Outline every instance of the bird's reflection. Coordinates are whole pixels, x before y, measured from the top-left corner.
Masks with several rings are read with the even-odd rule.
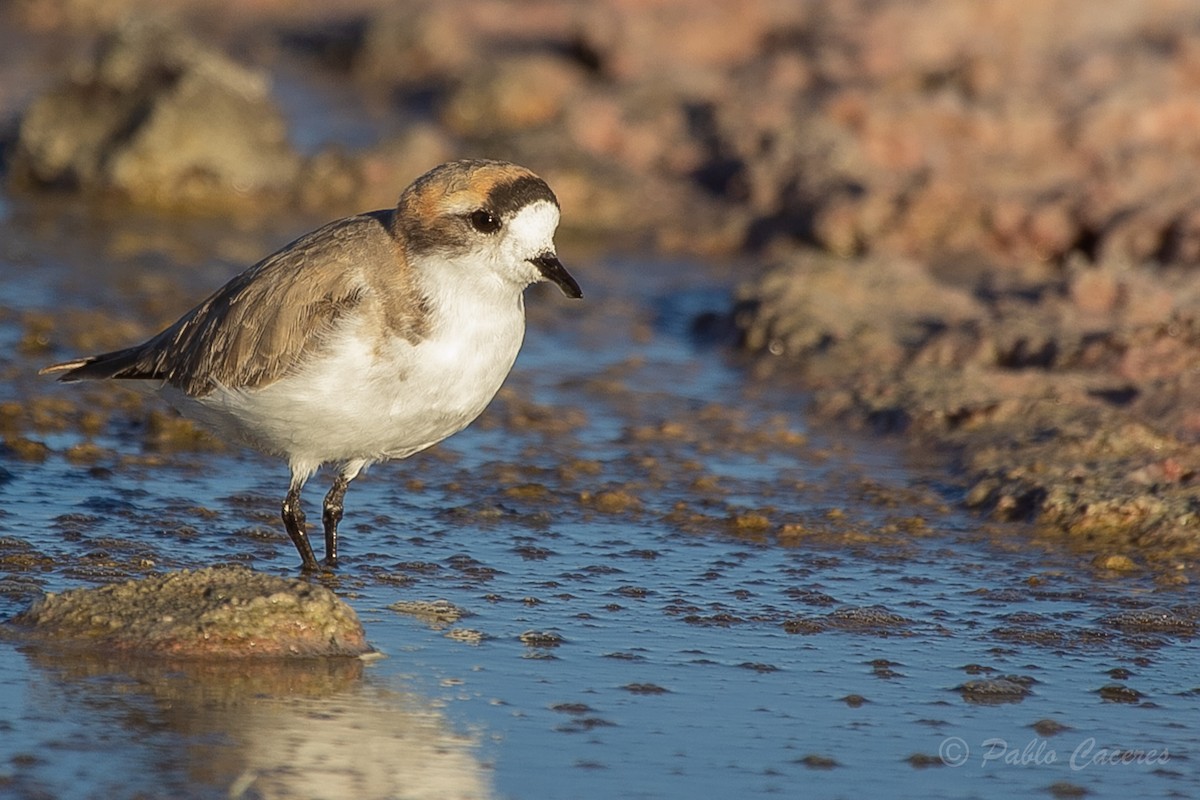
[[[113,747],[123,749],[119,760],[130,761],[130,747],[143,749],[146,770],[134,782],[144,787],[149,774],[161,778],[163,788],[203,787],[230,798],[273,800],[289,798],[484,798],[492,796],[485,770],[477,760],[474,741],[451,730],[429,699],[364,680],[364,661],[354,658],[209,662],[133,660],[100,653],[66,653],[27,648],[26,656],[50,680],[34,690],[49,707],[69,708],[73,723],[103,731]],[[115,720],[128,737],[111,736]]]

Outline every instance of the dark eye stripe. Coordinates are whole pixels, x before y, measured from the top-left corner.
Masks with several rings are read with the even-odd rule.
[[[503,218],[538,200],[549,202],[558,208],[558,202],[554,194],[543,180],[533,175],[524,175],[509,181],[498,183],[489,192],[486,205],[498,216]]]

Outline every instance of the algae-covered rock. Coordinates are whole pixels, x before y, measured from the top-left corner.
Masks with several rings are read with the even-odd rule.
[[[46,595],[7,623],[10,628],[20,629],[38,641],[91,648],[101,647],[134,655],[209,658],[356,656],[368,652],[364,631],[353,609],[325,587],[299,579],[285,579],[238,567],[216,567],[193,571],[184,571],[97,588],[86,588]]]
[[[35,99],[21,119],[12,167],[14,178],[27,184],[96,191],[115,191],[137,202],[173,206],[191,202],[223,203],[232,197],[287,190],[296,178],[301,162],[288,141],[285,119],[270,97],[267,75],[237,64],[218,51],[179,31],[148,22],[131,22],[104,39],[91,59],[81,63],[65,80]]]

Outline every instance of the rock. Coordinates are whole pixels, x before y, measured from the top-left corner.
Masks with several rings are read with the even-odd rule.
[[[175,658],[232,658],[358,656],[370,651],[355,611],[328,589],[301,579],[284,579],[237,567],[215,567],[193,571],[184,571],[97,588],[76,589],[59,594],[48,594],[7,622],[7,627],[38,641],[66,647],[101,648],[138,656],[169,656]]]
[[[462,5],[430,2],[388,4],[367,20],[360,47],[354,55],[354,72],[363,80],[391,85],[418,85],[443,81],[462,72],[480,49],[471,29],[463,18]]]
[[[844,362],[849,368],[857,364],[874,370],[895,365],[904,355],[904,342],[917,342],[927,335],[926,322],[938,318],[945,324],[966,324],[982,315],[983,310],[968,292],[938,281],[918,263],[899,259],[840,260],[811,251],[796,251],[787,255],[758,281],[743,285],[739,291],[739,310],[735,317],[746,348],[803,357],[834,351],[858,354],[858,360]]]
[[[1176,635],[1183,637],[1194,637],[1200,629],[1200,608],[1193,606],[1184,606],[1173,608],[1155,606],[1147,608],[1122,610],[1106,615],[1098,620],[1099,624],[1130,634],[1162,633]]]
[[[481,137],[530,129],[551,123],[561,115],[567,97],[578,89],[583,77],[582,72],[565,60],[548,55],[537,54],[510,58],[484,65],[468,73],[444,101],[440,116],[443,123],[452,133],[470,137]]]
[[[590,3],[581,8],[577,22],[580,44],[594,56],[600,69],[614,77],[628,80],[666,71],[695,74],[734,67],[751,60],[761,53],[763,43],[772,33],[788,29],[804,20],[805,10],[800,3],[767,3],[750,0],[666,0],[666,2]]]
[[[1093,559],[1093,564],[1099,568],[1115,572],[1133,572],[1138,570],[1137,564],[1126,555],[1100,554]]]
[[[1019,703],[1032,694],[1029,687],[1035,681],[1027,676],[1008,675],[995,678],[987,678],[968,681],[955,688],[966,702],[979,705],[994,705],[1008,703]]]
[[[800,372],[816,395],[815,412],[875,430],[901,430],[934,446],[952,446],[967,484],[966,504],[1004,520],[1034,521],[1086,545],[1102,567],[1115,572],[1135,564],[1171,576],[1200,553],[1200,521],[1193,496],[1200,469],[1200,418],[1193,399],[1200,382],[1200,295],[1190,271],[1108,264],[1087,266],[1075,260],[1052,279],[1033,271],[1029,277],[1005,277],[990,268],[963,269],[966,258],[933,265],[876,254],[837,259],[804,248],[777,248],[776,264],[760,278],[741,287],[734,317],[746,348],[787,358],[761,360],[760,371]]]
[[[803,239],[842,254],[858,251],[921,257],[970,252],[1010,265],[1035,261],[1056,264],[1078,252],[1101,261],[1177,261],[1197,252],[1198,173],[1192,158],[1198,139],[1193,94],[1197,47],[1180,32],[1195,27],[1197,8],[1117,2],[1105,16],[1086,18],[1080,0],[1048,5],[1031,0],[963,6],[951,0],[915,4],[890,0],[816,5],[741,45],[729,57],[747,59],[749,68],[732,69],[724,56],[715,128],[700,135],[714,138],[713,161],[736,165],[740,178],[730,186],[759,205],[760,234]],[[724,23],[736,31],[725,39],[734,44],[771,12],[764,2]],[[801,69],[769,70],[763,66],[786,53],[803,57]],[[669,50],[679,63],[689,63],[675,42]]]
[[[140,203],[172,206],[198,202],[224,204],[237,197],[289,190],[297,175],[301,161],[288,142],[285,120],[270,98],[267,75],[243,67],[180,32],[145,22],[130,22],[102,41],[92,60],[82,63],[66,81],[34,100],[21,119],[11,173],[19,182],[97,192],[114,191]]]

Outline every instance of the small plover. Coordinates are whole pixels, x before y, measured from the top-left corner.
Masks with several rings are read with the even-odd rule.
[[[47,366],[41,373],[61,372],[60,381],[119,379],[156,389],[185,416],[194,418],[223,437],[287,459],[292,479],[281,509],[284,525],[308,572],[320,568],[306,532],[300,494],[307,479],[323,464],[336,464],[339,471],[322,505],[326,566],[337,565],[337,530],[348,484],[370,463],[408,457],[463,429],[482,413],[508,375],[522,343],[525,325],[523,289],[536,281],[552,281],[569,298],[581,298],[582,290],[557,257],[553,237],[561,216],[558,201],[546,182],[525,168],[500,161],[465,160],[446,163],[421,176],[401,194],[397,207],[338,220],[304,236],[241,273],[162,332],[138,346]]]

